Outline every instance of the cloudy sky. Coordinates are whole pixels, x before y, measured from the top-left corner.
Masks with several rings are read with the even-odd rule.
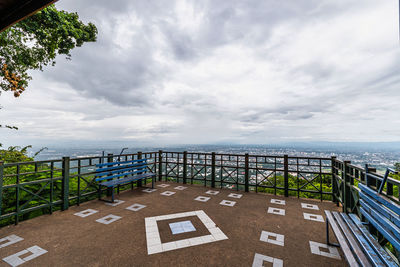
[[[57,8],[78,13],[83,21],[96,23],[99,31],[98,41],[73,50],[71,62],[59,56],[56,66],[32,73],[33,79],[27,91],[18,100],[4,92],[0,98],[2,123],[17,125],[20,131],[2,130],[1,141],[7,145],[24,143],[43,144],[74,140],[105,142],[116,140],[140,144],[197,144],[226,142],[256,144],[286,141],[400,141],[400,51],[398,21],[398,2],[394,0],[296,0],[288,1],[266,0],[233,0],[229,1],[209,0],[113,0],[59,0]]]

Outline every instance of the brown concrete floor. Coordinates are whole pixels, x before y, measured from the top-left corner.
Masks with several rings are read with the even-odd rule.
[[[212,188],[190,185],[183,192],[172,188],[183,184],[168,183],[172,185],[165,188],[156,187],[158,191],[151,193],[143,193],[140,188],[121,193],[117,198],[126,202],[114,207],[108,206],[103,202],[95,200],[71,207],[69,210],[42,216],[23,222],[16,226],[4,227],[0,229],[0,238],[13,234],[23,237],[23,241],[0,249],[0,259],[35,245],[47,250],[47,253],[22,265],[25,266],[251,266],[256,253],[282,259],[285,266],[346,266],[343,256],[341,261],[313,254],[310,252],[309,240],[325,244],[325,223],[305,220],[302,212],[324,215],[324,210],[339,210],[333,203],[312,200],[253,193],[238,192],[243,195],[241,199],[228,198],[228,193],[237,193],[228,189],[215,189],[221,192],[215,196],[204,194]],[[147,253],[145,229],[145,217],[184,212],[203,210],[230,239],[149,255]],[[262,230],[285,235],[285,247],[259,241]],[[121,216],[121,219],[108,225],[97,223],[95,220],[110,214]],[[89,208],[99,210],[96,214],[83,218],[72,214]],[[267,214],[268,207],[285,208],[286,216]],[[135,203],[146,205],[147,207],[136,212],[124,209]],[[301,209],[301,202],[319,205],[319,210]],[[234,207],[218,205],[223,199],[237,201]],[[192,200],[199,195],[212,197],[207,203]],[[287,200],[285,206],[270,203],[271,198]],[[164,191],[176,191],[174,195],[167,197],[159,194]],[[1,261],[0,266],[9,266],[5,262]]]

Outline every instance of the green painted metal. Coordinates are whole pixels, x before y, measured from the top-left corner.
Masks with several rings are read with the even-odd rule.
[[[69,188],[70,162],[70,158],[68,157],[63,157],[62,160],[63,179],[62,182],[62,195],[63,201],[62,210],[67,210],[69,207]]]
[[[186,184],[187,182],[187,151],[184,151],[183,156],[183,184]]]
[[[245,192],[249,192],[249,155],[247,152],[245,155]]]
[[[159,181],[162,181],[162,159],[163,151],[161,150],[159,150],[158,155],[158,177]]]
[[[284,155],[284,193],[285,197],[288,197],[289,195],[289,164],[288,155]]]
[[[0,217],[2,214],[2,207],[3,205],[2,206],[3,200],[3,184],[4,168],[4,164],[1,160],[0,163]]]
[[[214,188],[215,188],[216,172],[215,173],[216,169],[216,153],[214,152],[212,152],[211,165],[211,187]]]

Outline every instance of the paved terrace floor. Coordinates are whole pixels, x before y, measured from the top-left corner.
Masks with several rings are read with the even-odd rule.
[[[138,188],[126,191],[118,195],[120,202],[113,206],[97,200],[87,202],[64,211],[42,216],[23,222],[16,226],[9,226],[0,229],[0,266],[21,265],[26,266],[346,266],[341,250],[325,246],[325,223],[324,210],[339,210],[333,203],[307,199],[287,198],[267,194],[238,192],[227,189],[216,189],[200,186],[161,182],[157,182],[155,191]]]

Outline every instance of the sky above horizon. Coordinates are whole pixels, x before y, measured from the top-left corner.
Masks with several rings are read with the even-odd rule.
[[[83,22],[94,22],[99,31],[97,42],[85,44],[72,52],[72,61],[59,56],[55,67],[48,67],[42,72],[32,72],[33,80],[20,98],[14,98],[11,93],[2,93],[0,117],[2,123],[19,126],[19,131],[1,130],[1,143],[6,145],[41,144],[76,141],[108,142],[113,141],[155,145],[220,143],[259,144],[295,141],[400,141],[400,58],[398,1],[354,0],[299,0],[295,1],[257,0],[208,1],[204,0],[133,1],[125,0],[61,0],[55,5],[60,9],[78,13]]]

